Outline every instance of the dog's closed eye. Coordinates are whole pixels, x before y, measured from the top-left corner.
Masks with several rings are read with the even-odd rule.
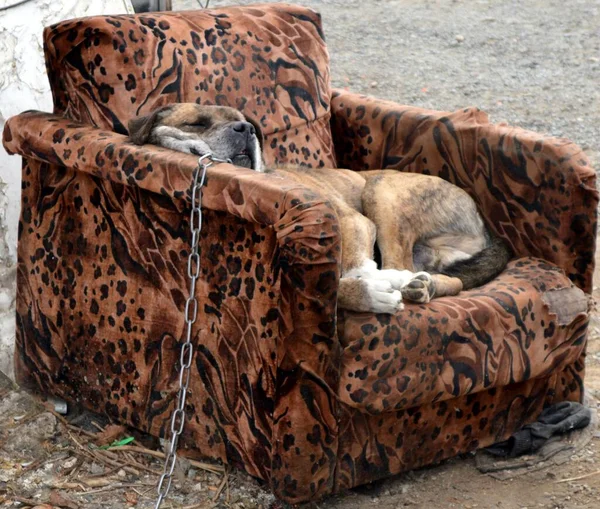
[[[194,128],[206,128],[210,127],[210,121],[207,119],[198,119],[198,120],[190,122],[185,123],[186,126]]]

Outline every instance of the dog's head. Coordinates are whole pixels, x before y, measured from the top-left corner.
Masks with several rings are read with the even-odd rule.
[[[234,164],[262,172],[262,134],[258,125],[246,118],[238,111],[232,108],[219,106],[200,105],[193,103],[178,103],[162,107],[145,116],[138,117],[129,122],[129,137],[132,142],[139,145],[151,143],[175,150],[201,156],[209,152],[219,159],[230,159]]]

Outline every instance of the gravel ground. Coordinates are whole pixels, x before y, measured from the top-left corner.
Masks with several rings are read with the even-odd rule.
[[[441,110],[452,110],[475,105],[488,112],[494,122],[504,121],[524,128],[570,138],[584,148],[598,166],[600,159],[600,0],[532,0],[528,1],[452,0],[297,0],[296,2],[321,12],[331,58],[332,85],[406,104]],[[173,0],[174,10],[198,8],[197,0]],[[211,0],[210,7],[257,2]]]

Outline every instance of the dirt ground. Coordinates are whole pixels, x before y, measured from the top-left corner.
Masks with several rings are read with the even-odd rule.
[[[600,1],[580,0],[559,1],[391,0],[300,0],[296,1],[321,11],[332,62],[333,85],[408,104],[448,111],[473,104],[489,112],[493,122],[501,121],[575,140],[585,149],[596,166],[600,168],[600,93]],[[145,451],[90,452],[89,443],[106,443],[111,430],[95,435],[106,423],[85,420],[87,433],[77,432],[21,394],[0,384],[0,443],[13,445],[12,452],[0,454],[0,507],[26,507],[14,501],[16,495],[37,503],[54,501],[55,506],[92,509],[129,507],[152,508],[153,487],[160,464]],[[416,508],[530,508],[591,509],[600,507],[600,434],[595,430],[595,437],[566,463],[502,481],[478,472],[474,455],[457,458],[436,466],[408,473],[306,506],[321,509],[355,509],[377,505],[383,509]],[[230,507],[238,509],[278,509],[283,506],[258,483],[239,472],[224,473],[215,467],[188,466],[164,508]],[[590,394],[600,400],[600,313],[593,316],[588,345],[586,385]],[[174,9],[197,8],[196,0],[173,0]],[[136,435],[138,446],[157,447],[152,441]],[[212,0],[211,7],[235,3]],[[594,286],[594,297],[600,298],[599,287]],[[558,481],[586,476],[566,483]],[[117,436],[129,435],[123,429]]]

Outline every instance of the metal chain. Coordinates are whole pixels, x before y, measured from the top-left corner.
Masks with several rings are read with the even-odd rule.
[[[191,248],[187,263],[187,270],[190,286],[189,296],[185,306],[185,321],[187,325],[187,331],[186,340],[181,349],[180,358],[179,388],[176,407],[172,413],[170,427],[171,437],[168,452],[165,458],[163,472],[158,483],[157,490],[158,497],[154,509],[159,509],[170,489],[177,458],[176,454],[178,442],[185,424],[185,404],[189,386],[193,351],[192,330],[197,318],[198,308],[198,302],[196,298],[196,284],[200,274],[200,233],[202,226],[202,190],[205,180],[207,168],[216,162],[232,162],[213,157],[209,152],[199,158],[197,167],[194,173],[192,189],[192,207],[190,215]]]

